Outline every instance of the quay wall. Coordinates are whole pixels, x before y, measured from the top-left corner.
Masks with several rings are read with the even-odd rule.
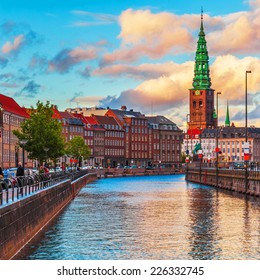
[[[42,190],[36,193],[11,204],[0,208],[0,259],[12,259],[25,245],[56,217],[65,206],[77,195],[81,188],[89,182],[93,181],[97,178],[97,174],[87,174],[72,182],[70,179],[59,183],[51,187]]]
[[[224,189],[250,195],[260,197],[260,176],[259,172],[248,171],[247,182],[247,188],[246,185],[246,175],[245,170],[238,171],[236,170],[218,170],[216,177],[216,169],[201,169],[203,170],[189,168],[186,172],[186,180],[191,182],[205,184],[203,185],[208,185],[216,187],[222,189]]]

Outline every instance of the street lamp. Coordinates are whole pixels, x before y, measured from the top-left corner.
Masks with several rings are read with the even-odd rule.
[[[188,176],[188,171],[189,155],[189,149],[188,142],[189,138],[188,131],[188,122],[190,115],[191,114],[187,114],[186,117],[186,123],[187,127],[185,128],[187,128],[186,135],[186,142],[187,140],[186,145],[186,161],[185,159],[186,165],[186,173]]]
[[[201,136],[202,132],[202,113],[201,111],[202,107],[202,103],[201,105],[200,103],[198,112],[199,116],[199,140],[200,150],[198,150],[199,154],[199,162],[200,160],[199,168],[200,172],[199,170],[200,176],[200,182],[201,184],[201,180],[202,166],[202,161],[203,157],[202,148],[201,143],[202,145],[202,134]]]
[[[247,143],[248,141],[248,127],[247,104],[247,74],[250,74],[251,72],[251,70],[246,70],[245,75],[245,139],[244,152],[245,170],[245,190],[247,193],[248,187],[248,160],[245,160],[245,150],[248,149],[248,155],[249,153],[249,148]]]
[[[24,168],[25,160],[25,154],[24,147],[28,141],[27,139],[22,139],[21,141],[20,139],[20,144],[22,148],[22,164]]]
[[[217,125],[216,130],[216,146],[215,150],[216,154],[216,185],[218,188],[218,171],[219,155],[218,140],[218,97],[221,93],[222,92],[217,92],[217,101],[216,99],[217,103],[216,105],[217,109],[217,120],[216,125],[217,123],[216,127]]]

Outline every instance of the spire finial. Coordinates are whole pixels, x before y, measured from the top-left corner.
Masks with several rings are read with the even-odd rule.
[[[201,30],[203,30],[203,8],[201,5]]]

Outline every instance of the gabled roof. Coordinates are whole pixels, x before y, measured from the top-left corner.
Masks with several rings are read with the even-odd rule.
[[[155,116],[147,116],[148,122],[149,123],[157,124],[162,125],[176,125],[175,123],[163,116],[159,115]]]
[[[93,116],[86,116],[85,118],[88,124],[90,124],[92,129],[95,130],[105,131],[105,130],[97,121]]]
[[[6,96],[2,94],[0,94],[0,102],[5,111],[9,112],[16,115],[26,118],[29,118],[29,115],[24,108],[20,107],[13,98]]]
[[[116,126],[116,124],[119,128],[120,130],[121,128],[121,127],[115,119],[114,117],[106,116],[93,115],[93,117],[97,122],[99,124],[104,126],[105,125],[112,125]]]

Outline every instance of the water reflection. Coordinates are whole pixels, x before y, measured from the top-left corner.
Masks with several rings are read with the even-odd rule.
[[[190,250],[189,255],[194,259],[218,259],[219,257],[218,252],[222,250],[218,247],[217,228],[217,224],[218,222],[216,216],[215,191],[202,188],[191,188],[188,194],[189,198],[190,227],[191,230],[189,238],[190,244]]]
[[[69,205],[56,222],[45,234],[40,242],[28,244],[27,248],[34,250],[29,255],[25,249],[19,258],[32,259],[162,259],[260,259],[259,244],[260,233],[259,218],[260,205],[258,199],[246,199],[242,196],[237,196],[231,193],[219,191],[211,187],[205,187],[185,182],[183,175],[176,176],[165,176],[122,178],[118,178],[99,180],[83,188],[78,197]]]

